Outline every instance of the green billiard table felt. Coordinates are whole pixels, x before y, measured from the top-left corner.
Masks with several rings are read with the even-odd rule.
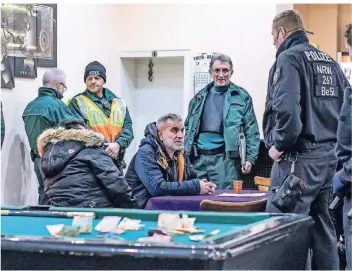
[[[48,237],[50,235],[46,227],[48,225],[62,224],[67,225],[72,225],[73,218],[63,218],[41,217],[17,216],[1,216],[1,235],[15,235],[38,236],[43,236]],[[206,223],[202,222],[198,223],[196,220],[195,226],[206,231],[201,234],[207,234],[216,229],[220,230],[219,236],[225,234],[223,233],[233,232],[242,228],[247,225],[240,224],[220,223]],[[135,231],[127,231],[119,235],[122,238],[128,241],[136,241],[139,237],[148,237],[148,229],[155,229],[157,226],[157,221],[151,220],[142,220],[141,224],[145,225],[141,230]],[[174,243],[185,245],[196,245],[200,242],[194,242],[189,239],[190,234],[187,234],[179,236],[173,236],[172,239]],[[97,218],[93,220],[93,229],[91,233],[81,233],[78,238],[92,239],[99,235],[100,233],[94,229],[97,224],[101,221],[101,218]]]

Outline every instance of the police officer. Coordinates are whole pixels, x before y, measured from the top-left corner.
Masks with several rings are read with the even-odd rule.
[[[185,151],[190,158],[199,178],[205,178],[215,183],[219,189],[231,189],[233,180],[241,179],[241,173],[246,174],[250,172],[252,167],[256,161],[258,155],[260,142],[259,135],[259,129],[254,111],[251,97],[248,92],[230,81],[233,71],[233,65],[230,57],[223,54],[217,54],[211,58],[209,71],[213,81],[198,92],[189,104],[189,110],[187,118],[185,122],[186,133],[185,140]],[[240,157],[238,135],[242,131],[246,138],[246,152],[243,147],[242,164]]]
[[[266,146],[269,150],[269,155],[274,161],[271,176],[271,184],[266,211],[271,212],[280,212],[273,204],[272,200],[276,190],[288,174],[292,173],[305,182],[306,186],[302,193],[301,198],[294,207],[293,212],[311,215],[315,222],[312,231],[310,246],[312,250],[312,269],[335,270],[339,268],[335,230],[328,209],[331,192],[332,178],[337,166],[337,160],[335,156],[336,133],[339,115],[343,100],[343,91],[348,84],[347,80],[338,64],[327,54],[310,45],[300,15],[291,9],[277,15],[273,20],[272,29],[273,42],[277,49],[276,60],[270,71],[266,104],[263,121],[264,138]]]
[[[344,100],[340,114],[337,133],[337,143],[336,150],[338,159],[342,164],[343,168],[334,175],[333,182],[333,190],[334,194],[340,197],[344,197],[343,216],[343,220],[346,250],[347,270],[352,270],[352,222],[350,218],[348,218],[348,212],[352,209],[351,196],[352,168],[352,138],[351,118],[352,114],[351,110],[352,104],[352,88],[348,87],[345,91],[344,96]],[[345,32],[345,36],[347,40],[347,47],[350,57],[352,57],[352,24],[349,24]]]

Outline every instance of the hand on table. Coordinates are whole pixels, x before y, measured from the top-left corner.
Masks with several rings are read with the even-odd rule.
[[[204,194],[209,195],[215,192],[216,184],[213,183],[206,180],[207,179],[204,179],[200,180],[200,194]]]
[[[272,159],[274,162],[278,162],[282,160],[282,156],[283,152],[278,151],[275,147],[276,146],[272,146],[269,151],[269,155]]]
[[[105,150],[110,157],[114,159],[117,158],[118,155],[120,150],[120,145],[118,143],[114,142],[115,143],[106,143],[107,147],[108,146]]]
[[[246,161],[244,166],[241,167],[242,172],[243,174],[247,174],[250,173],[250,172],[252,168],[252,163],[250,161]]]

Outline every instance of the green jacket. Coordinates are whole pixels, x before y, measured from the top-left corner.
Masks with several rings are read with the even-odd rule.
[[[2,147],[5,135],[5,123],[4,119],[2,106],[2,102],[0,102],[1,110],[1,147]]]
[[[22,116],[25,126],[26,133],[29,141],[30,146],[32,150],[32,155],[34,154],[38,156],[37,147],[37,139],[42,132],[48,128],[52,128],[56,126],[61,122],[65,120],[72,119],[76,119],[71,113],[65,103],[61,101],[63,95],[59,92],[53,89],[44,87],[40,87],[38,91],[38,97],[29,103],[25,109]]]
[[[240,132],[242,125],[246,140],[246,160],[250,161],[254,164],[258,156],[260,140],[259,130],[251,98],[247,91],[231,82],[225,97],[223,112],[225,150],[231,158],[239,157],[238,142],[238,135]],[[188,115],[185,121],[185,152],[192,157],[200,126],[201,116],[208,91],[212,88],[214,83],[212,82],[197,93],[189,103]]]
[[[110,107],[104,107],[101,102],[101,99],[97,97],[91,93],[87,90],[82,93],[76,95],[68,102],[68,106],[72,113],[77,117],[85,121],[85,124],[90,127],[89,121],[84,118],[78,105],[76,97],[80,95],[84,95],[91,99],[104,113],[108,117],[110,117],[110,108],[112,99],[117,98],[114,93],[113,93],[108,89],[104,87],[103,93],[105,100],[109,103]],[[126,115],[124,121],[123,128],[121,132],[115,141],[120,145],[121,149],[126,149],[131,143],[134,137],[132,127],[132,121],[127,108],[126,109]]]

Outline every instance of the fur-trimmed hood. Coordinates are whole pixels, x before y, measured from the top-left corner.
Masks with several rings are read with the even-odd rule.
[[[77,141],[82,142],[85,147],[90,147],[95,146],[99,147],[103,145],[104,141],[104,136],[99,133],[97,133],[91,130],[85,129],[64,129],[63,127],[59,127],[55,129],[48,129],[43,132],[37,139],[37,146],[38,152],[41,157],[44,155],[44,151],[45,147],[50,143],[56,143],[60,141]]]
[[[73,159],[83,150],[87,148],[100,148],[104,142],[104,138],[101,134],[85,129],[71,129],[67,130],[62,127],[54,129],[49,129],[43,132],[39,137],[37,141],[37,146],[39,154],[42,157],[41,166],[43,172],[46,177],[52,177],[62,172],[69,163]],[[92,150],[88,152],[94,151]]]

